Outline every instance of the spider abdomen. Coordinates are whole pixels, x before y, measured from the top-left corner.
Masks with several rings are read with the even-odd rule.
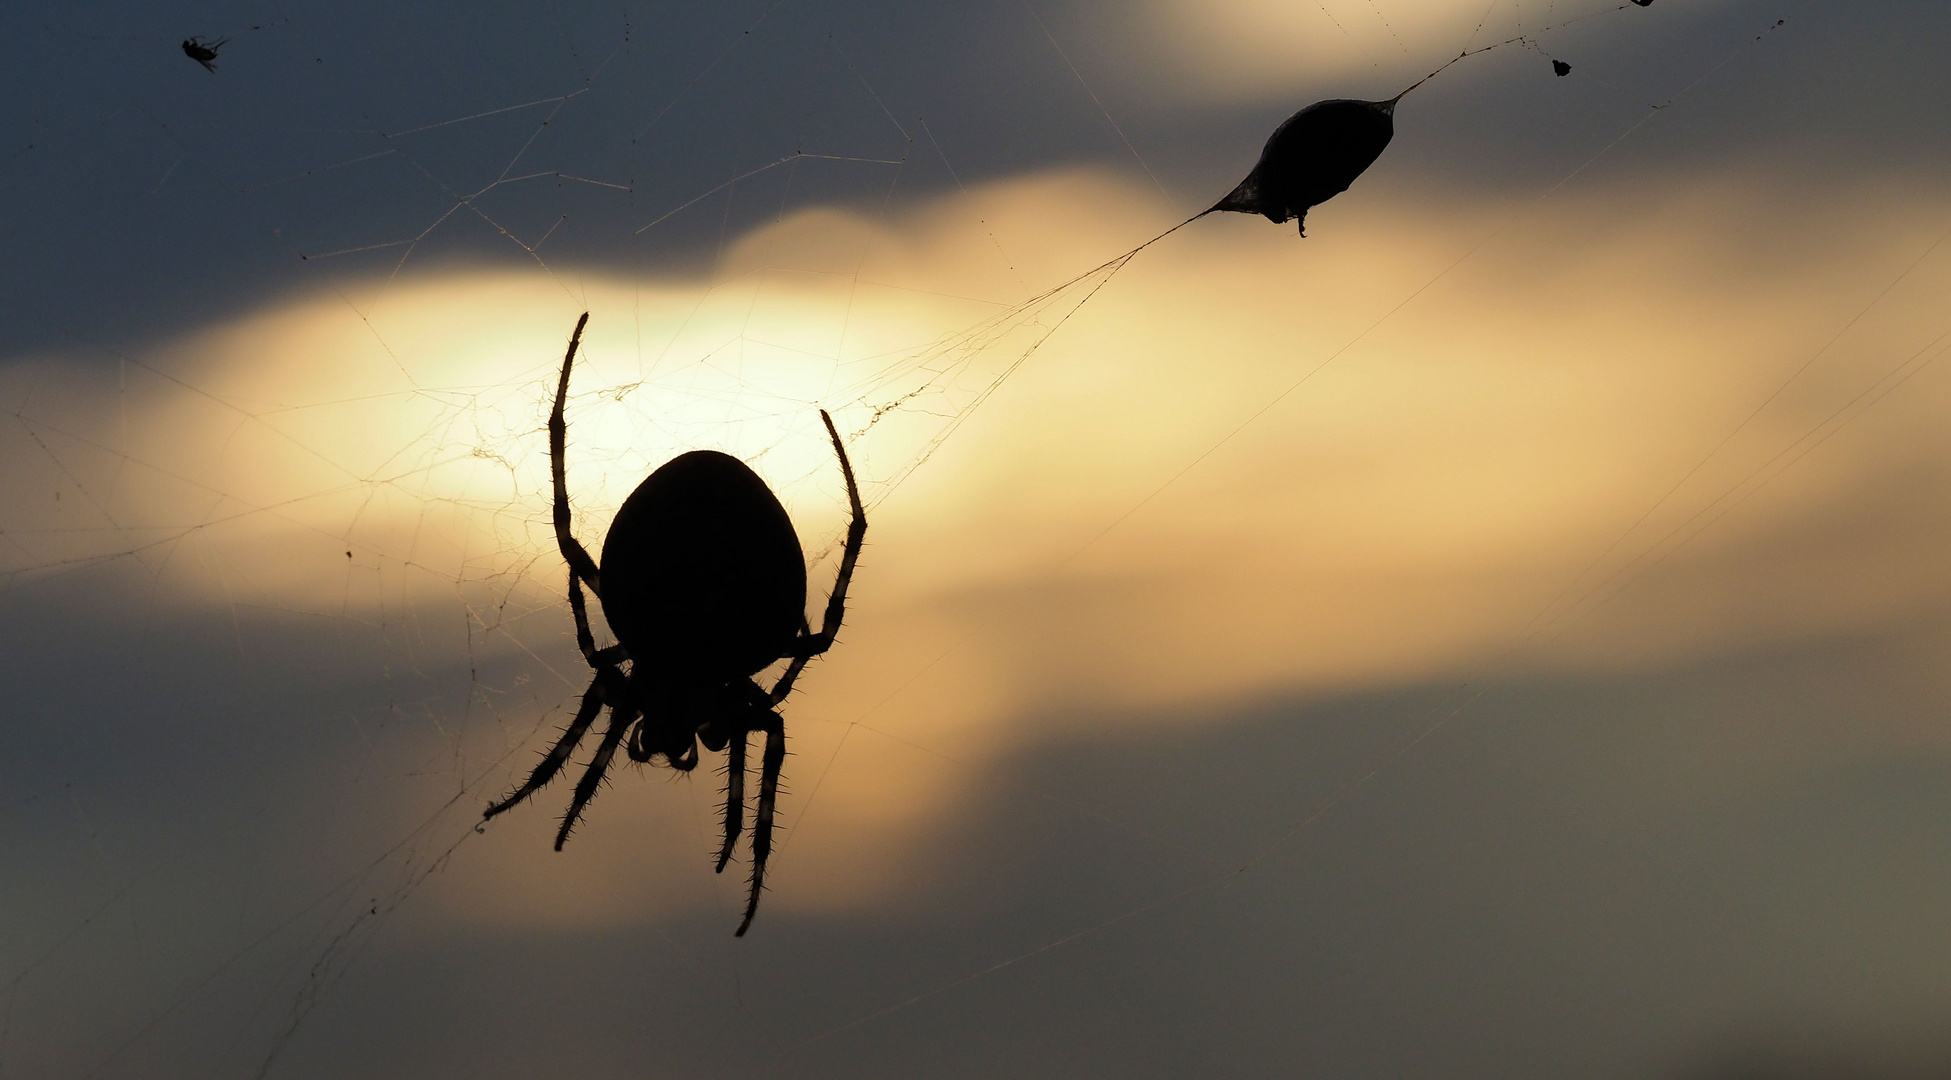
[[[803,553],[788,514],[764,481],[738,459],[715,451],[692,451],[670,460],[645,479],[619,509],[602,548],[600,602],[613,633],[640,671],[678,683],[715,685],[751,676],[786,654],[804,622],[806,579]]]

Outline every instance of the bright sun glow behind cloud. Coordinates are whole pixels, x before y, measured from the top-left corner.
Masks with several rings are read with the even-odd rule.
[[[1537,42],[1553,42],[1553,31],[1590,29],[1586,24],[1623,6],[1615,0],[1556,0],[1548,4],[1483,3],[1478,0],[1423,0],[1389,5],[1388,13],[1366,0],[1149,0],[1138,23],[1154,49],[1178,75],[1177,89],[1191,98],[1222,101],[1291,96],[1296,87],[1324,85],[1331,80],[1369,79],[1369,93],[1390,93],[1460,53],[1522,36]]]

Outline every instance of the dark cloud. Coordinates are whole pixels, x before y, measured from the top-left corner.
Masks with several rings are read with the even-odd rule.
[[[770,908],[746,943],[732,944],[728,905],[581,929],[456,924],[442,889],[483,887],[480,875],[434,875],[396,907],[393,876],[337,882],[452,793],[451,747],[401,690],[467,676],[433,664],[376,687],[364,656],[330,657],[332,632],[267,615],[173,623],[177,647],[143,646],[72,607],[43,642],[17,631],[10,652],[39,674],[16,714],[61,719],[54,734],[13,732],[11,791],[49,774],[72,778],[59,799],[9,807],[16,918],[32,940],[8,950],[9,964],[57,942],[56,956],[15,987],[7,1064],[43,1074],[79,1073],[155,1022],[108,1075],[246,1073],[302,1008],[275,1074],[295,1077],[659,1073],[680,1076],[1141,1076],[1470,1072],[1511,1076],[1826,1076],[1767,1071],[1771,1043],[1729,1040],[1770,1024],[1919,1026],[1951,1007],[1942,989],[1951,753],[1931,732],[1936,682],[1902,675],[1940,654],[1947,628],[1936,620],[1611,678],[1515,676],[1488,686],[1436,685],[1169,710],[1125,733],[1058,713],[1025,727],[1094,734],[1035,739],[981,769],[968,800],[926,838],[919,890],[839,914]],[[421,871],[456,837],[456,865],[543,835],[465,834],[467,810],[412,850]],[[637,824],[656,875],[708,875],[704,856],[689,857]],[[107,902],[75,940],[59,941],[78,910]],[[344,719],[392,697],[364,737]],[[40,612],[14,598],[6,622],[18,629]],[[800,756],[789,779],[810,784],[811,759]],[[88,774],[81,752],[100,753],[106,772]]]
[[[1703,1054],[1703,1062],[1674,1074],[1685,1080],[1921,1080],[1951,1075],[1951,1054],[1940,1041],[1907,1035],[1879,1039],[1848,1035],[1826,1036],[1805,1031],[1784,1030],[1765,1036],[1751,1034],[1728,1040],[1731,1045]]]
[[[1947,943],[1937,918],[1951,883],[1941,844],[1951,754],[1883,743],[1864,729],[1932,704],[1867,674],[1892,651],[1935,650],[1941,629],[1931,628],[1622,679],[1518,681],[1496,688],[1400,758],[1396,748],[1470,695],[1434,687],[1324,701],[1275,701],[1205,719],[1197,731],[1039,745],[993,766],[957,824],[933,840],[940,876],[930,893],[899,907],[825,918],[773,914],[750,949],[726,948],[723,914],[594,933],[453,934],[406,915],[293,1046],[290,1075],[613,1073],[653,1064],[668,1075],[919,1076],[1087,1076],[1472,1074],[1661,1077],[1730,1029],[1791,1018],[1843,1027],[1864,1014],[1921,1025],[1948,1005],[1937,977]],[[1810,731],[1829,733],[1836,753],[1744,754]],[[1335,796],[1379,762],[1376,779]]]
[[[1210,204],[1251,164],[1272,125],[1315,96],[1389,96],[1422,71],[1414,58],[1221,107],[1200,103],[1170,62],[1116,10],[1085,5],[1047,13],[1089,90],[1020,4],[922,6],[838,3],[718,5],[692,12],[361,4],[181,16],[136,6],[17,13],[10,32],[20,45],[0,84],[18,107],[3,128],[10,250],[4,349],[93,341],[124,345],[347,275],[387,274],[401,247],[302,264],[298,257],[410,240],[440,221],[414,252],[419,265],[459,260],[534,265],[495,228],[536,241],[561,265],[680,270],[707,262],[724,240],[793,206],[830,202],[872,207],[1034,169],[1085,163],[1138,172],[1125,137],[1188,212]],[[1682,98],[1608,156],[1604,170],[1664,174],[1754,162],[1775,173],[1833,176],[1843,167],[1929,176],[1943,165],[1946,146],[1931,103],[1943,95],[1935,43],[1946,39],[1942,7],[1923,3],[1841,8],[1779,3],[1625,11],[1554,35],[1553,45],[1595,77],[1555,80],[1537,56],[1517,48],[1472,59],[1429,85],[1398,118],[1400,137],[1365,186],[1442,200],[1547,188],[1640,121],[1649,105]],[[897,182],[890,166],[810,160],[763,175],[640,238],[634,229],[733,176],[797,152],[906,161]],[[233,38],[214,77],[180,53],[187,20]],[[543,176],[490,192],[455,214],[456,197],[527,172],[560,173],[630,190]],[[582,91],[566,103],[479,115]],[[1779,14],[1790,23],[1754,42]]]

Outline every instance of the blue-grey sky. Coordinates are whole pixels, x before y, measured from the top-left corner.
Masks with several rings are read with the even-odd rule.
[[[5,188],[10,214],[9,341],[40,342],[81,321],[135,335],[192,319],[209,305],[374,269],[374,263],[296,268],[296,255],[413,237],[453,204],[449,194],[483,188],[527,145],[522,171],[562,171],[628,187],[628,192],[570,184],[542,197],[529,188],[490,195],[483,206],[529,237],[572,212],[555,244],[569,256],[629,266],[662,265],[776,209],[785,177],[772,174],[743,188],[748,204],[675,220],[647,244],[631,230],[732,175],[796,151],[899,159],[914,136],[899,194],[918,197],[964,183],[1079,162],[1138,172],[1127,138],[1181,209],[1203,209],[1252,163],[1264,134],[1298,104],[1322,95],[1388,96],[1450,55],[1439,45],[1382,52],[1358,24],[1303,24],[1315,55],[1340,57],[1339,66],[1297,64],[1294,80],[1200,93],[1142,13],[1170,5],[1058,5],[1036,17],[1022,3],[917,5],[793,2],[716,5],[709,11],[560,6],[397,5],[19,8],[7,18],[15,40],[32,43],[6,70]],[[1944,166],[1944,137],[1931,109],[1946,14],[1927,2],[1835,6],[1789,3],[1663,4],[1589,20],[1543,37],[1574,64],[1574,77],[1554,81],[1542,56],[1511,48],[1455,68],[1402,112],[1399,163],[1370,182],[1415,186],[1437,197],[1552,180],[1698,78],[1703,97],[1610,168],[1649,172],[1757,159],[1778,170],[1845,171],[1862,161],[1927,177]],[[454,220],[432,237],[419,258],[523,259],[480,221]],[[836,166],[796,174],[796,199],[875,202],[887,177]],[[381,136],[582,91],[531,144],[546,105],[389,140]],[[192,25],[206,38],[232,36],[213,78],[175,48]],[[1738,47],[1779,18],[1793,19],[1757,49]],[[1504,14],[1473,40],[1528,26]]]
[[[723,5],[17,5],[6,13],[0,368],[0,913],[0,1077],[999,1076],[1913,1076],[1944,1068],[1951,911],[1947,377],[1946,9],[1933,3],[1376,1],[888,4],[873,0],[771,0]],[[870,495],[870,538],[842,642],[789,700],[784,840],[753,933],[733,940],[743,880],[709,868],[718,777],[621,769],[566,853],[547,850],[566,783],[475,833],[478,809],[524,773],[585,685],[549,535],[542,417],[567,328],[586,309],[592,332],[571,408],[571,470],[585,542],[649,467],[695,445],[739,452],[783,494],[825,589],[842,506],[814,406],[840,416]],[[1255,218],[1208,218],[1044,306],[1016,306],[1204,208],[1242,176],[1279,120],[1320,96],[1389,97],[1460,49],[1527,36],[1458,64],[1402,102],[1394,144],[1351,191],[1310,214],[1308,240]],[[178,48],[187,36],[229,39],[210,74]]]

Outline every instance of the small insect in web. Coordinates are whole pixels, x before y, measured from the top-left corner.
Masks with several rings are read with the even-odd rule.
[[[751,843],[752,866],[747,905],[736,935],[744,935],[756,911],[770,850],[779,778],[785,754],[783,720],[777,710],[810,659],[829,650],[843,621],[845,599],[867,526],[851,463],[829,414],[820,412],[845,480],[851,511],[845,545],[819,633],[812,632],[805,613],[806,576],[803,552],[786,510],[761,478],[736,458],[714,451],[688,451],[659,467],[627,498],[610,525],[599,566],[572,534],[566,485],[564,404],[573,363],[588,316],[583,314],[569,342],[549,423],[555,534],[568,568],[568,592],[579,648],[595,674],[569,727],[520,788],[485,810],[484,820],[512,808],[554,778],[606,706],[610,723],[575,790],[554,842],[560,851],[620,747],[638,764],[658,758],[675,771],[689,772],[699,764],[700,748],[728,752],[723,840],[716,867],[722,873],[743,830],[747,740],[754,732],[766,735]],[[595,593],[618,644],[598,650],[589,625],[583,586]],[[789,665],[769,690],[755,681],[756,674],[782,659]]]
[[[181,43],[182,50],[190,58],[198,62],[207,70],[214,73],[219,49],[229,40],[225,38],[210,42],[205,42],[198,36],[192,36]]]

